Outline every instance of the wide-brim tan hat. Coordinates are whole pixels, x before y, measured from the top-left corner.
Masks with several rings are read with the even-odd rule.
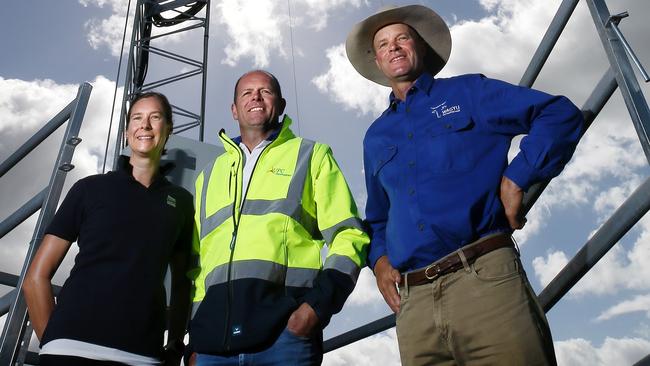
[[[448,27],[442,18],[435,12],[427,7],[419,5],[408,5],[408,6],[384,8],[375,14],[355,25],[349,34],[346,41],[346,52],[348,58],[356,70],[367,79],[386,86],[390,86],[389,81],[376,65],[373,47],[373,40],[376,32],[384,26],[397,23],[406,24],[416,30],[429,47],[425,56],[425,69],[435,76],[444,66],[448,60],[451,50],[451,35]]]

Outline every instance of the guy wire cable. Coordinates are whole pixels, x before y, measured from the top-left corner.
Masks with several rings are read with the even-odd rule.
[[[120,55],[119,59],[113,99],[109,124],[109,128],[107,136],[104,159],[103,162],[102,173],[105,173],[108,152],[113,119],[117,92],[119,83],[119,79],[121,70],[122,57],[124,52],[125,38],[127,30],[128,21],[130,10],[130,6],[131,0],[129,0],[127,5],[127,9],[125,18],[125,22],[121,47]]]
[[[291,5],[290,0],[287,0],[288,8],[289,19],[291,52],[292,60],[292,64],[293,78],[295,98],[296,108],[296,115],[297,113],[295,124],[296,122],[296,131],[299,136],[301,134],[300,127],[300,119],[301,121],[300,115],[298,97],[297,83],[295,61],[294,49],[293,32],[293,28],[291,10]]]

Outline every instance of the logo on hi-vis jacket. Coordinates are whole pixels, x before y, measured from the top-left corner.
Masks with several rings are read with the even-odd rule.
[[[275,175],[282,176],[290,176],[293,174],[287,170],[288,169],[274,167],[270,169],[269,172]]]

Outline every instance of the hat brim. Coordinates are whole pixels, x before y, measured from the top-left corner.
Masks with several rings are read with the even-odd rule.
[[[402,23],[408,25],[417,31],[427,45],[427,55],[425,55],[425,69],[435,76],[444,66],[449,58],[451,50],[451,35],[449,29],[442,18],[432,10],[427,7],[419,5],[409,5],[380,11],[355,25],[349,34],[346,41],[346,51],[348,59],[359,73],[366,78],[382,85],[390,86],[390,82],[376,65],[373,47],[373,41],[375,33],[384,26],[397,23]]]

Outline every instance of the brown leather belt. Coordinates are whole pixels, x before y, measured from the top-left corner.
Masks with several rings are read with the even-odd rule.
[[[514,243],[510,235],[504,235],[490,237],[468,245],[435,262],[423,269],[410,272],[401,275],[401,279],[400,286],[408,285],[415,286],[430,283],[439,277],[456,271],[463,268],[462,260],[458,252],[462,251],[469,265],[479,257],[494,250],[506,247],[514,247]]]

